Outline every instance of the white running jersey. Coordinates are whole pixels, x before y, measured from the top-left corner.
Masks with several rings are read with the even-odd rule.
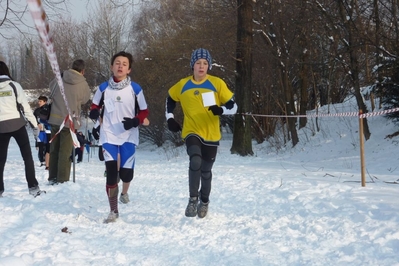
[[[104,113],[101,126],[99,144],[109,143],[116,145],[121,145],[126,142],[130,142],[139,145],[139,129],[134,127],[128,130],[125,130],[122,122],[124,117],[135,118],[135,96],[136,98],[141,110],[147,109],[147,105],[142,90],[138,84],[133,82],[124,88],[119,90],[115,90],[108,86],[103,92],[99,89],[96,92],[93,98],[93,104],[99,105],[103,93],[104,93]],[[136,95],[134,90],[132,84],[136,87],[135,90],[140,92]]]

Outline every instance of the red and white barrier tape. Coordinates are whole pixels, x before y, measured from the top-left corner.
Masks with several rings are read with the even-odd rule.
[[[392,109],[386,110],[375,112],[367,113],[359,115],[359,118],[363,118],[367,117],[376,116],[382,115],[395,112],[399,111],[399,108],[394,108]]]
[[[73,141],[74,147],[80,147],[79,140],[78,142],[75,134],[73,122],[71,115],[71,111],[68,104],[67,99],[65,95],[61,74],[50,32],[50,28],[48,23],[47,16],[43,8],[42,4],[40,0],[26,0],[35,25],[41,39],[43,45],[46,51],[47,56],[53,71],[56,77],[59,88],[64,100],[67,109],[69,114],[65,119],[60,128],[60,131],[68,121]],[[59,133],[58,131],[57,133],[52,139]]]
[[[65,124],[69,122],[71,127],[70,128],[71,134],[73,141],[75,147],[80,147],[80,144],[75,133],[73,132],[75,132],[73,123],[70,123],[71,119],[72,120],[70,116],[68,115],[64,120],[60,127],[59,131],[51,138],[50,143],[52,142],[55,137],[59,134],[65,125]],[[78,146],[76,145],[75,144],[75,143],[79,144]]]
[[[288,118],[293,117],[291,118],[298,117],[353,117],[358,116],[356,117],[362,118],[376,116],[382,115],[399,111],[399,108],[394,108],[392,109],[381,111],[362,114],[359,114],[359,112],[347,112],[330,114],[326,114],[318,113],[303,115],[265,115],[259,114],[241,113],[241,115],[247,115],[263,117],[284,117]]]

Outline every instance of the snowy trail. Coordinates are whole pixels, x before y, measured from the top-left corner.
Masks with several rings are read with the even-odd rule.
[[[97,153],[93,152],[88,163],[86,155],[84,162],[76,165],[76,181],[54,186],[45,185],[47,178],[47,171],[37,167],[37,176],[42,188],[48,193],[34,199],[28,195],[18,153],[10,154],[6,167],[6,192],[0,202],[1,217],[7,217],[0,222],[0,233],[2,240],[0,244],[0,266],[11,262],[17,265],[80,265],[297,265],[399,265],[399,232],[399,207],[396,202],[398,186],[384,183],[383,180],[394,180],[395,176],[384,170],[381,179],[362,188],[359,183],[345,181],[359,181],[358,165],[338,170],[335,165],[341,165],[345,158],[333,160],[309,158],[305,151],[296,156],[262,154],[261,150],[256,151],[257,155],[248,159],[229,154],[229,141],[224,141],[221,146],[214,168],[210,210],[206,219],[186,218],[183,213],[187,203],[187,158],[183,147],[170,150],[142,147],[138,150],[134,180],[129,191],[131,201],[128,205],[119,204],[120,218],[115,224],[102,224],[109,210],[105,191],[104,164],[97,159]],[[60,232],[63,227],[68,227],[68,232]],[[356,159],[356,151],[348,154]]]

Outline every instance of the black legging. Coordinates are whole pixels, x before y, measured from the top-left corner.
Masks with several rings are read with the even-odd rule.
[[[199,138],[195,136],[190,136],[185,140],[187,151],[189,158],[189,189],[190,197],[200,197],[203,202],[208,202],[211,190],[212,172],[212,168],[215,161],[216,156],[217,152],[217,146],[210,146],[203,144]],[[201,188],[199,192],[200,184],[201,182]]]
[[[4,191],[4,169],[7,158],[8,148],[10,142],[11,136],[15,139],[19,147],[25,166],[25,174],[27,183],[29,188],[37,186],[38,182],[35,176],[35,170],[29,138],[25,126],[24,126],[19,129],[13,132],[5,133],[0,133],[0,191]]]
[[[41,163],[44,163],[45,161],[46,145],[46,143],[40,142],[38,144],[37,142],[38,152],[38,158]]]

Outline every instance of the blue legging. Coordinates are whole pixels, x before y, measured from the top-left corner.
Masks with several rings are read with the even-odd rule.
[[[122,181],[126,183],[130,182],[133,178],[134,173],[135,157],[135,147],[136,147],[134,143],[125,142],[121,145],[116,145],[108,143],[104,143],[102,146],[105,163],[106,167],[107,175],[107,180],[106,185],[111,186],[117,184],[118,169],[119,169],[119,176]],[[117,166],[118,153],[120,156],[120,170]]]

